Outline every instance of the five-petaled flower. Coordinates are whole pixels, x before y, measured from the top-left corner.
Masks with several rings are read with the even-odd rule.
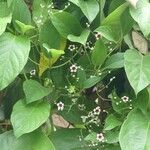
[[[104,137],[103,133],[99,133],[98,132],[97,137],[96,139],[100,142],[104,142]]]
[[[69,45],[68,49],[71,51],[74,51],[76,48],[76,46],[74,45]]]
[[[97,106],[93,111],[94,116],[95,115],[99,115],[101,111],[101,110],[100,106]]]
[[[120,98],[124,101],[122,102],[126,102],[125,103],[129,101],[129,97],[128,96],[124,96]]]
[[[57,109],[61,111],[63,111],[64,107],[64,103],[62,103],[61,100],[58,104],[57,102]]]
[[[70,71],[73,72],[77,72],[78,67],[74,64],[71,66],[70,67]]]

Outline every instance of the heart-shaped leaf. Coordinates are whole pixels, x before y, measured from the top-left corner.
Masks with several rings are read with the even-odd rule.
[[[50,89],[44,87],[38,82],[34,80],[33,80],[29,79],[31,80],[26,80],[23,84],[23,89],[25,93],[26,99],[27,104],[28,104],[41,99],[49,94],[51,91]]]
[[[46,102],[35,102],[28,105],[27,106],[24,100],[19,100],[14,106],[13,111],[11,117],[11,121],[13,126],[14,132],[14,133],[17,138],[26,133],[32,132],[33,131],[42,125],[48,119],[50,112],[50,105]]]
[[[145,55],[145,56],[138,52],[139,51],[133,50],[127,50],[124,55],[124,65],[125,69],[128,79],[136,94],[136,95],[142,90],[150,84],[150,68],[149,70],[150,62],[150,54]]]
[[[78,36],[80,35],[83,29],[82,28],[79,22],[76,17],[75,17],[69,13],[64,11],[62,12],[53,13],[51,16],[51,20],[53,24],[59,33],[65,38],[67,38],[68,35],[71,34]]]
[[[98,40],[96,43],[94,48],[92,52],[92,61],[95,66],[101,66],[105,60],[107,56],[107,49],[102,40]]]
[[[45,134],[38,130],[35,131],[31,133],[27,134],[26,134],[17,139],[14,135],[12,131],[8,131],[2,134],[0,134],[0,141],[1,149],[4,150],[32,150],[30,149],[35,150],[55,150],[55,149],[52,142],[49,139]]]
[[[140,110],[134,110],[130,112],[127,118],[127,119],[122,126],[121,129],[119,137],[120,144],[121,146],[121,150],[148,150],[150,147],[150,141],[149,143],[150,135],[150,121],[149,116],[144,115]]]
[[[0,65],[0,90],[1,90],[8,86],[17,76],[20,73],[27,62],[30,49],[30,43],[29,39],[26,38],[22,36],[15,36],[9,33],[5,33],[1,36],[0,37]]]
[[[97,1],[95,0],[68,0],[70,1],[79,7],[80,7],[80,8],[84,14],[88,19],[91,23],[95,18],[97,15],[99,11],[99,5]]]
[[[77,42],[82,44],[85,45],[87,40],[90,33],[90,31],[86,29],[84,30],[83,31],[80,36],[70,35],[68,35],[68,39],[73,42]]]
[[[131,16],[132,16],[134,20],[138,23],[144,35],[147,37],[150,35],[150,22],[149,24],[150,16],[150,4],[148,0],[139,0],[136,5],[136,8],[132,7],[130,9]]]

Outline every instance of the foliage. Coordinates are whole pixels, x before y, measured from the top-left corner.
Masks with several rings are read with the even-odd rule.
[[[150,35],[150,4],[149,0],[139,0],[136,4],[130,1],[120,0],[15,0],[0,0],[0,146],[2,150],[99,150],[150,150],[150,144],[149,140],[150,134],[150,99],[149,95],[150,91],[150,55],[149,51]]]

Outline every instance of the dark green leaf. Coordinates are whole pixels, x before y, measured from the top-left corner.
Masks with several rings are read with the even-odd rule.
[[[92,58],[91,56],[93,64],[96,66],[101,66],[105,60],[107,56],[107,50],[103,42],[101,41],[103,40],[98,40],[96,43],[94,48],[92,52]]]
[[[34,80],[29,79],[31,80],[26,80],[23,84],[23,88],[26,98],[26,100],[27,104],[31,103],[35,101],[40,100],[44,97],[48,95],[51,91],[52,90],[44,87],[38,82]]]
[[[63,37],[67,38],[68,35],[73,34],[71,35],[79,36],[81,33],[83,29],[82,28],[78,20],[74,16],[67,12],[63,11],[64,12],[58,12],[51,15],[51,20],[53,24],[58,31]]]
[[[86,17],[88,18],[89,22],[92,22],[95,18],[99,11],[99,5],[97,1],[95,0],[68,0],[70,1],[79,7],[80,7],[80,8]]]
[[[106,61],[104,68],[109,69],[116,69],[124,67],[124,53],[117,53],[109,57]]]

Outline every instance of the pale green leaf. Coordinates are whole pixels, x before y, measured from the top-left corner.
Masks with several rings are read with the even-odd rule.
[[[32,30],[36,27],[30,26],[32,25],[27,25],[17,20],[16,19],[16,23],[20,29],[23,34],[27,32],[28,31]]]
[[[8,6],[7,8],[7,3],[5,2],[0,2],[0,35],[4,32],[8,23],[10,23],[12,18],[12,14],[10,12]]]
[[[149,150],[150,146],[150,141],[149,143],[150,135],[150,123],[149,116],[144,115],[140,110],[134,110],[129,113],[129,114],[123,125],[122,125],[119,137],[119,141],[121,146],[121,150]]]
[[[48,119],[50,112],[50,105],[46,102],[36,102],[26,105],[26,104],[24,100],[19,100],[14,106],[13,111],[11,117],[11,121],[13,126],[14,132],[14,133],[17,138],[26,133],[32,132],[33,131],[42,125]]]
[[[30,41],[26,38],[22,36],[15,36],[9,33],[5,33],[1,36],[0,37],[0,65],[0,90],[1,90],[8,86],[17,76],[22,70],[26,63],[27,62],[30,49]]]
[[[150,68],[149,70],[150,62],[150,56],[149,54],[145,55],[145,56],[140,53],[137,51],[133,49],[134,50],[127,50],[124,55],[124,65],[125,69],[128,79],[136,94],[137,94],[146,87],[150,84]]]
[[[131,6],[130,11],[131,15],[135,21],[139,24],[140,28],[145,36],[148,37],[149,37],[150,33],[150,21],[149,23],[150,17],[150,2],[147,0],[139,0],[136,5],[136,8],[132,7]]]

